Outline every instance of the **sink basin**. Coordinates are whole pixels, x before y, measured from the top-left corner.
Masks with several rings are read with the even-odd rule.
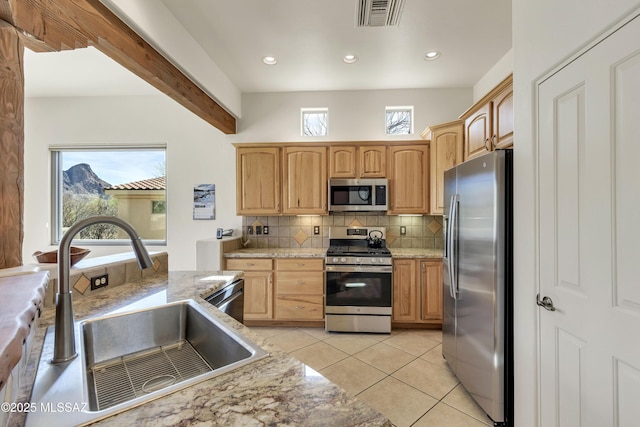
[[[79,356],[64,365],[49,364],[51,353],[46,351],[53,343],[53,328],[49,328],[35,381],[31,402],[42,408],[74,407],[69,411],[56,411],[55,417],[43,410],[28,414],[26,425],[75,425],[94,421],[117,413],[245,365],[266,356],[265,352],[252,342],[209,315],[193,299],[75,323]]]

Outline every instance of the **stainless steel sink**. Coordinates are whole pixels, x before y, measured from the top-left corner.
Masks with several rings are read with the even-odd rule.
[[[94,421],[111,415],[245,365],[266,356],[265,352],[252,342],[209,315],[193,299],[75,323],[79,357],[65,364],[50,364],[53,331],[49,327],[37,373],[31,400],[39,409],[27,416],[27,425],[75,425]]]

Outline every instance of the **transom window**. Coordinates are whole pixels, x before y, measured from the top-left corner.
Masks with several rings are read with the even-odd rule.
[[[328,108],[301,108],[301,136],[324,136],[328,135]]]
[[[413,134],[413,106],[398,106],[396,107],[385,107],[386,115],[386,134],[391,135]]]
[[[130,146],[109,144],[105,145],[71,146],[54,146],[50,147],[52,163],[52,244],[58,244],[65,231],[76,222],[90,216],[99,215],[116,216],[130,223],[145,242],[155,244],[166,244],[166,145]],[[109,244],[128,243],[128,235],[118,227],[108,224],[97,224],[80,231],[75,238],[85,244]]]

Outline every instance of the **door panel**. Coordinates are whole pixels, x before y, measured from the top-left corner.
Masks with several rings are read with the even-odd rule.
[[[547,296],[553,300],[555,311],[540,310],[539,324],[540,342],[540,426],[635,426],[640,416],[640,346],[636,337],[629,336],[640,329],[640,291],[637,286],[640,269],[637,246],[640,236],[640,223],[636,220],[640,207],[640,169],[637,165],[640,153],[638,118],[640,114],[640,69],[640,19],[636,18],[538,85],[538,177],[539,283],[540,297]]]

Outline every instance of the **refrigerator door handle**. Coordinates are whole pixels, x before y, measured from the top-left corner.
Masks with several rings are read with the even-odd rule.
[[[453,194],[451,198],[450,211],[450,217],[448,221],[448,244],[447,242],[448,250],[449,269],[450,287],[450,294],[453,299],[457,299],[457,273],[456,244],[457,238],[455,234],[455,229],[457,222],[457,206],[458,208],[457,194]]]

